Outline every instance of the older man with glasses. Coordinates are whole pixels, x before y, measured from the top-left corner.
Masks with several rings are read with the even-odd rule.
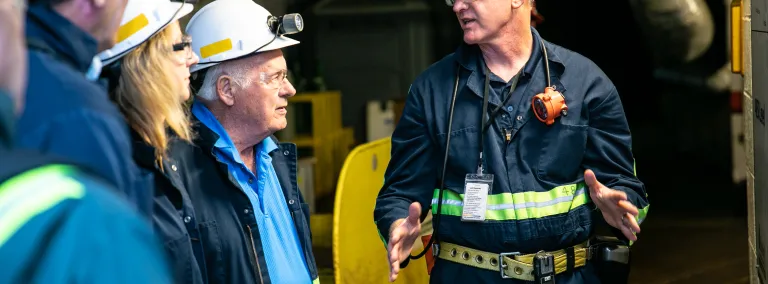
[[[286,127],[287,100],[297,92],[287,78],[287,65],[281,49],[299,42],[283,36],[302,30],[301,17],[297,14],[274,16],[262,7],[249,0],[219,0],[206,5],[190,19],[186,31],[192,38],[192,49],[200,58],[199,63],[191,67],[193,89],[196,95],[192,108],[193,119],[198,137],[194,142],[195,146],[173,148],[174,156],[182,159],[178,164],[195,210],[205,257],[205,268],[209,283],[316,283],[318,279],[311,243],[308,209],[296,185],[296,170],[297,156],[295,144],[278,143],[273,133]]]

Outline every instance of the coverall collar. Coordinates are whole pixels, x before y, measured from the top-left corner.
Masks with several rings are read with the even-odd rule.
[[[454,56],[457,62],[464,68],[473,72],[478,71],[484,75],[485,66],[483,57],[481,56],[481,52],[478,45],[474,44],[470,45],[463,42],[458,48]],[[531,27],[531,33],[533,34],[532,51],[530,58],[522,70],[522,74],[528,76],[534,73],[538,64],[539,58],[543,58],[543,55],[541,47],[541,38],[538,32],[535,28]],[[545,40],[544,43],[547,47],[547,53],[552,71],[554,76],[556,72],[555,70],[562,72],[564,65],[557,52],[553,50]]]
[[[207,151],[212,153],[215,148],[215,144],[221,136],[207,126],[195,115],[190,116],[195,133],[197,133],[197,137],[195,140],[195,144],[199,145],[203,149]],[[199,101],[195,101],[194,104],[199,104]]]
[[[203,149],[212,153],[217,146],[217,144],[222,136],[203,122],[200,118],[193,114],[191,118],[193,129],[197,136],[194,142],[196,144]],[[264,140],[270,139],[271,141],[266,143],[258,143],[267,153],[271,154],[282,146],[273,134],[268,137]],[[199,101],[195,101],[194,104],[201,104]],[[223,146],[225,144],[221,142],[219,146]],[[204,107],[203,105],[199,105],[198,107]],[[256,148],[257,150],[261,148]]]
[[[478,45],[469,45],[463,42],[454,54],[455,61],[465,69],[471,72],[466,82],[467,87],[478,96],[482,98],[484,85],[485,67],[485,63]],[[524,97],[527,99],[538,93],[543,92],[543,87],[534,89],[530,88],[531,84],[546,86],[544,57],[541,45],[541,38],[535,29],[531,26],[531,31],[533,35],[532,52],[529,60],[523,68],[520,80],[531,82],[527,84],[520,83],[520,87],[524,87]],[[559,79],[564,70],[564,64],[560,56],[557,48],[544,41],[547,51],[549,62],[551,84],[556,86],[556,89],[561,92],[565,92],[565,88]],[[491,97],[489,103],[497,106],[501,103],[498,97]]]

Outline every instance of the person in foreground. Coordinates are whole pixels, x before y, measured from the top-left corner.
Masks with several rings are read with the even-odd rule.
[[[593,248],[596,224],[607,223],[618,237],[616,246],[628,246],[635,240],[648,210],[648,201],[644,184],[635,176],[630,133],[617,90],[604,73],[587,58],[544,40],[531,25],[532,0],[448,0],[464,33],[464,44],[418,76],[410,88],[402,117],[392,136],[392,156],[374,211],[374,220],[387,248],[392,282],[408,263],[413,245],[420,233],[420,220],[431,207],[434,231],[431,238],[434,263],[430,276],[432,283],[526,283],[534,280],[540,283],[601,283]]]
[[[192,49],[202,59],[190,69],[193,75],[193,90],[198,90],[192,108],[194,130],[197,135],[193,146],[172,148],[172,155],[181,159],[177,165],[188,170],[183,176],[200,225],[207,273],[209,283],[318,283],[318,276],[311,243],[308,207],[296,185],[297,153],[295,144],[278,143],[273,133],[286,127],[286,107],[289,99],[296,91],[286,77],[288,72],[281,48],[299,43],[283,35],[300,31],[302,22],[297,14],[275,17],[262,7],[249,0],[217,0],[203,7],[190,20],[185,31],[193,38]]]
[[[102,177],[111,184],[149,220],[151,214],[151,181],[139,178],[139,170],[131,158],[132,153],[128,129],[118,109],[109,101],[105,89],[97,81],[101,66],[96,53],[113,47],[127,0],[30,0],[26,20],[27,25],[26,36],[29,49],[29,83],[26,90],[28,98],[25,111],[16,124],[16,143],[19,148],[31,149],[66,158]]]
[[[163,241],[176,283],[205,283],[200,267],[204,267],[201,244],[194,211],[181,178],[183,171],[176,164],[177,158],[170,156],[172,144],[191,142],[192,130],[184,102],[190,98],[189,81],[189,67],[197,62],[197,58],[191,50],[191,39],[182,33],[178,20],[193,11],[193,5],[167,0],[129,0],[122,19],[121,29],[127,29],[138,19],[147,19],[147,24],[129,33],[118,34],[122,40],[112,48],[101,52],[99,56],[103,63],[102,76],[110,82],[110,98],[120,109],[130,127],[133,144],[133,157],[142,172],[142,176],[149,176],[153,179],[154,204],[152,219],[155,232]]]
[[[26,66],[23,31],[23,14],[22,1],[0,0],[0,100],[0,225],[0,283],[171,283],[165,258],[148,224],[127,202],[117,195],[113,187],[87,171],[53,156],[35,151],[12,148],[13,119],[24,109],[24,87],[26,80]]]

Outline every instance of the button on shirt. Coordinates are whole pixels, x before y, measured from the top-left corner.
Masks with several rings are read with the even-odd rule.
[[[215,154],[220,161],[227,164],[230,172],[237,181],[240,187],[249,198],[260,235],[269,274],[274,279],[279,279],[281,283],[312,283],[298,237],[280,185],[272,163],[269,153],[278,149],[276,143],[270,138],[265,139],[255,147],[254,155],[257,175],[250,171],[243,162],[235,146],[222,126],[208,109],[198,102],[194,102],[192,109],[192,114],[220,137],[214,144]],[[249,215],[248,208],[242,211]]]

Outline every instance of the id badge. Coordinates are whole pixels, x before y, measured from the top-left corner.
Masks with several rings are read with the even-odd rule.
[[[463,204],[463,208],[461,220],[468,222],[481,222],[485,221],[485,217],[487,206],[487,199],[493,184],[493,174],[467,174],[465,180],[465,186]]]

